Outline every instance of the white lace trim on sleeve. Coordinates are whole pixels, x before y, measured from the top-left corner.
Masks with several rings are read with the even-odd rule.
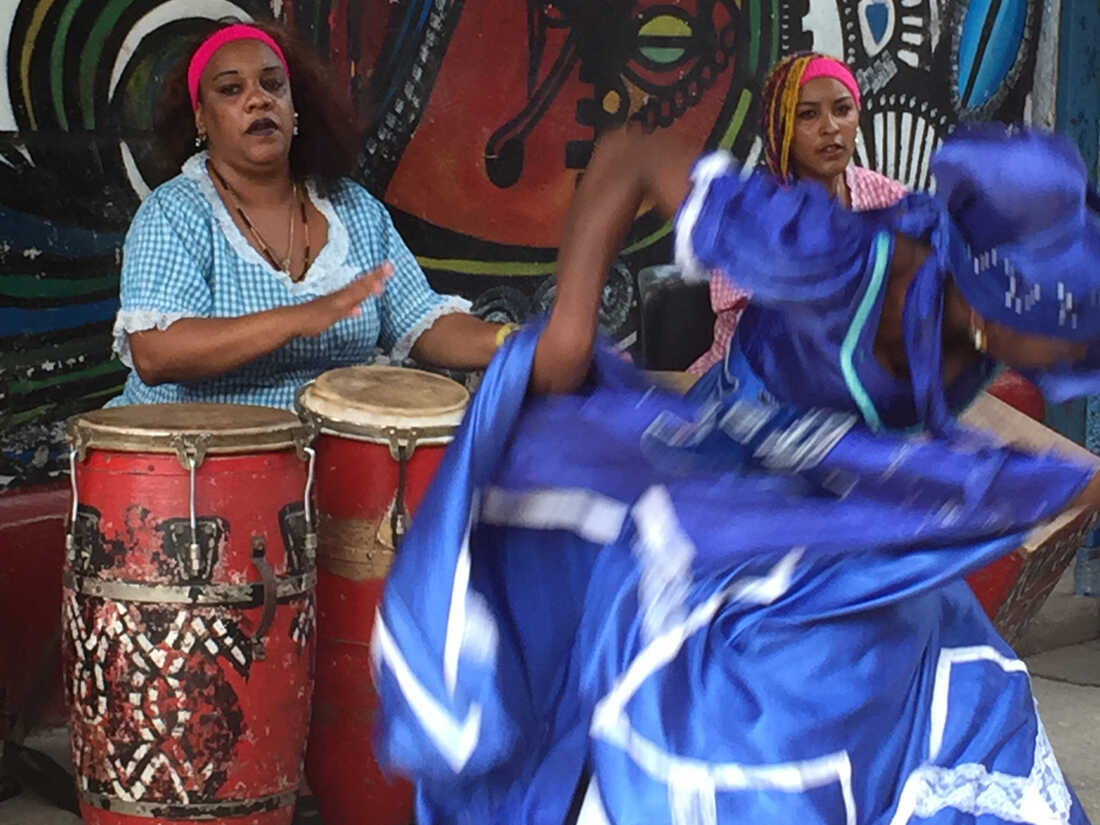
[[[434,324],[437,319],[445,315],[459,313],[469,313],[471,306],[470,302],[458,296],[443,296],[445,300],[434,306],[406,333],[395,343],[390,354],[390,360],[394,363],[400,363],[409,357],[411,350],[420,336]]]
[[[693,187],[680,209],[675,222],[675,261],[681,267],[683,278],[697,280],[705,277],[706,269],[695,256],[692,244],[692,234],[713,180],[727,173],[730,169],[735,168],[735,162],[729,152],[720,149],[701,158],[693,168],[691,176]]]
[[[113,328],[113,350],[126,367],[134,369],[128,334],[153,329],[164,330],[180,319],[195,316],[187,313],[140,309],[119,310]]]

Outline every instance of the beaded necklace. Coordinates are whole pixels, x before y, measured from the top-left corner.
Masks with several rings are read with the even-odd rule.
[[[305,200],[304,196],[300,198],[297,182],[292,182],[292,203],[289,220],[289,240],[286,257],[281,261],[277,260],[260,232],[245,211],[239,195],[211,162],[208,166],[222,187],[231,197],[238,215],[266,258],[276,270],[286,274],[295,280],[300,280],[308,270],[310,265],[310,233]],[[305,243],[302,273],[296,278],[291,272],[291,258],[293,253],[295,225],[293,203],[296,199],[299,203],[301,219],[305,234]]]

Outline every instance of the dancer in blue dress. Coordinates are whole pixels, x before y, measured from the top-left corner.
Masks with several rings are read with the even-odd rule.
[[[859,215],[840,209],[813,183],[782,187],[765,176],[744,176],[721,154],[695,160],[662,138],[615,134],[597,149],[565,225],[556,303],[546,324],[517,333],[491,367],[398,556],[375,627],[376,678],[384,709],[378,748],[381,761],[416,779],[421,823],[563,823],[578,780],[586,784],[582,821],[621,823],[1086,823],[1088,819],[1061,774],[1035,709],[1026,668],[989,622],[962,577],[1019,546],[1029,529],[1074,503],[1094,507],[1100,500],[1093,468],[1015,450],[960,427],[953,416],[975,396],[998,360],[1028,370],[1053,399],[1100,389],[1100,226],[1077,153],[1053,136],[985,131],[953,138],[934,158],[938,195],[912,195],[894,209]],[[665,393],[595,344],[599,281],[634,214],[646,196],[676,219],[680,260],[727,270],[755,296],[728,356],[688,399]]]

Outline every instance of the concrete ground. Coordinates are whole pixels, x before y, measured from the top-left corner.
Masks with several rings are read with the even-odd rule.
[[[1032,675],[1033,690],[1040,709],[1040,714],[1064,774],[1069,779],[1094,822],[1100,822],[1100,639],[1056,649],[1035,655],[1026,660]]]
[[[1047,732],[1064,773],[1074,786],[1086,811],[1095,823],[1100,824],[1100,637],[1100,600],[1075,597],[1072,593],[1072,579],[1067,573],[1017,647],[1032,674],[1033,688]],[[51,807],[28,790],[0,804],[0,825],[80,825],[81,818]],[[67,731],[60,729],[40,733],[27,740],[27,745],[43,751],[68,768],[69,762]],[[323,825],[307,799],[295,818],[295,825]]]

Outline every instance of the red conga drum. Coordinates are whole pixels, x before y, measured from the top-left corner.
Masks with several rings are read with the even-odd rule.
[[[1022,639],[1030,622],[1042,607],[1096,521],[1096,512],[1075,506],[1034,528],[1016,551],[971,574],[968,581],[982,605],[1006,641],[1014,645]],[[965,425],[990,432],[1005,442],[1033,452],[1053,452],[1083,464],[1096,466],[1097,458],[1084,448],[988,393],[982,393],[960,418]]]
[[[381,775],[372,754],[372,729],[377,699],[372,679],[369,646],[375,613],[391,563],[412,513],[420,502],[470,399],[464,387],[442,376],[410,369],[375,366],[356,366],[328,371],[299,391],[299,410],[317,431],[318,589],[318,648],[316,686],[306,762],[308,780],[325,825],[407,825],[413,813],[413,792],[408,783]]]
[[[121,406],[71,418],[73,501],[62,597],[63,646],[73,759],[84,820],[91,825],[214,822],[230,825],[291,825],[309,720],[314,637],[315,535],[306,503],[312,478],[312,451],[306,440],[308,431],[290,412],[260,407],[202,404]]]

